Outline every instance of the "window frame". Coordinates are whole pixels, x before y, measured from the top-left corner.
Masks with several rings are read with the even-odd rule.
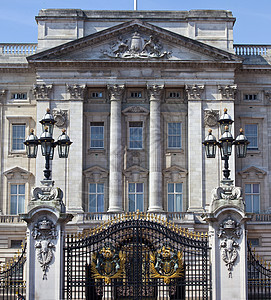
[[[181,150],[182,148],[182,122],[167,122],[167,149],[172,150]],[[180,146],[174,147],[175,146],[170,146],[169,138],[175,136],[177,139],[178,135],[174,134],[176,135],[169,135],[169,124],[180,124],[180,136],[179,134],[180,142]]]
[[[88,212],[91,213],[101,213],[105,212],[105,183],[103,182],[88,182]],[[97,197],[95,197],[96,207],[95,211],[91,211],[90,208],[90,195],[94,195]],[[99,206],[98,205],[98,195],[103,195],[103,207],[102,211],[98,211]],[[90,190],[90,185],[95,185],[95,193],[91,193]],[[98,190],[98,185],[102,185],[103,187],[103,193],[99,193]]]
[[[10,183],[9,196],[9,211],[10,215],[18,215],[19,213],[23,213],[25,212],[26,194],[26,184],[24,183],[12,183],[14,182]],[[16,195],[16,212],[18,213],[13,213],[12,210],[12,200],[11,200],[13,195]],[[19,197],[23,195],[24,196],[23,203],[20,205],[24,208],[23,209],[22,211],[19,211]],[[19,186],[23,186],[24,188],[24,194],[20,194],[19,191]],[[12,191],[12,186],[16,186],[16,194],[13,194]]]
[[[101,150],[105,149],[105,122],[101,121],[103,122],[90,122],[90,133],[89,137],[90,139],[89,148],[92,150]],[[103,134],[102,132],[103,137],[102,142],[103,144],[103,146],[101,147],[97,147],[91,146],[92,141],[92,137],[90,136],[92,136],[91,132],[93,126],[93,128],[95,127],[99,127],[103,128]],[[91,124],[94,123],[99,123],[104,124],[102,125],[97,126]],[[100,141],[102,140],[97,140],[97,139],[95,140],[94,138],[94,141]]]
[[[184,191],[183,182],[167,182],[167,211],[170,212],[182,212],[184,211],[183,206]],[[176,196],[179,196],[177,195],[181,195],[181,210],[174,209],[177,207],[176,202]],[[173,195],[173,211],[170,211],[169,208],[169,196],[170,194]],[[177,192],[176,185],[180,183],[182,192]],[[174,190],[173,188],[173,192],[169,192],[169,185],[172,184],[173,184]]]
[[[26,150],[25,145],[23,144],[26,139],[26,124],[24,123],[20,124],[14,123],[10,125],[12,126],[11,130],[12,134],[11,140],[12,138],[11,147],[11,151],[14,152],[25,152]],[[20,127],[18,126],[23,126],[24,128],[24,136],[22,137],[15,137],[14,134],[15,134],[14,129],[17,127],[15,126]],[[13,147],[16,145],[21,145],[24,147],[22,148],[17,148]],[[16,144],[15,142],[16,140]],[[21,140],[23,141],[20,141]]]
[[[250,144],[248,144],[247,150],[250,151],[255,151],[259,150],[259,124],[257,123],[246,123],[244,127],[246,128],[244,128],[245,130],[245,134],[248,139],[250,142]],[[253,136],[247,133],[247,126],[250,126],[248,125],[253,125],[257,126],[257,132],[256,136]],[[256,137],[257,144],[255,148],[255,146],[251,147],[251,141],[249,139],[252,136],[254,138]]]
[[[256,213],[260,213],[261,211],[261,184],[257,182],[247,182],[245,183],[244,184],[244,198],[246,206],[246,210],[247,212]],[[258,211],[255,211],[254,208],[254,197],[252,196],[256,196],[257,195],[259,196],[258,205],[259,208]],[[251,211],[249,211],[247,207],[248,207],[247,202],[246,196],[251,196]],[[258,193],[253,193],[253,185],[258,185],[259,191]],[[251,185],[250,186],[252,192],[248,193],[246,191],[246,187],[247,185]]]
[[[128,194],[128,210],[129,212],[133,212],[138,210],[140,211],[144,211],[144,182],[128,182],[128,190],[127,188]],[[135,201],[134,199],[135,205],[135,210],[130,210],[130,195],[135,195]],[[137,204],[138,202],[138,196],[141,195],[142,195],[142,210],[139,209]],[[130,185],[131,185],[134,184],[135,186],[135,192],[130,192]],[[138,185],[142,185],[142,192],[137,192],[137,187]]]
[[[144,122],[142,121],[129,121],[128,124],[128,149],[133,150],[143,150],[144,148]],[[141,128],[141,140],[137,140],[131,141],[131,128]],[[142,147],[131,147],[131,142],[141,142]],[[130,126],[131,123],[141,123],[142,126]]]

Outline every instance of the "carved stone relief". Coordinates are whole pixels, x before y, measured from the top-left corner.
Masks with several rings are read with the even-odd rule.
[[[63,197],[63,193],[61,189],[56,187],[46,186],[40,186],[42,187],[37,187],[33,189],[32,194],[32,201],[38,201],[36,200],[46,201],[50,201],[54,200],[61,201]]]
[[[152,58],[156,59],[163,58],[169,58],[172,52],[168,51],[163,51],[163,45],[159,41],[158,37],[150,35],[148,39],[144,39],[138,32],[134,32],[132,36],[125,40],[121,35],[117,41],[112,43],[109,50],[101,50],[104,55],[113,58],[121,58],[130,59],[134,58],[143,59],[148,59]]]
[[[221,95],[221,99],[226,100],[232,100],[236,97],[235,96],[237,90],[237,86],[235,85],[226,85],[224,86],[218,85],[218,90]]]
[[[185,88],[185,90],[187,94],[188,100],[200,100],[205,87],[204,85],[186,85]]]
[[[209,110],[205,110],[204,113],[204,123],[206,127],[213,127],[217,126],[217,122],[219,118],[219,111],[215,110],[211,110],[213,109]]]
[[[36,99],[49,99],[52,91],[53,86],[51,85],[39,84],[35,84],[33,88],[33,93]]]
[[[56,122],[55,124],[56,126],[61,128],[62,127],[66,127],[67,125],[67,111],[64,111],[60,109],[55,108],[54,110],[53,108],[52,114],[53,112],[54,119]]]
[[[67,85],[67,89],[70,94],[70,98],[72,99],[76,99],[80,100],[83,99],[86,89],[86,85],[80,85],[74,84],[76,85]]]
[[[36,223],[33,228],[32,233],[34,240],[36,240],[35,246],[37,257],[38,262],[39,262],[43,272],[43,280],[47,280],[47,273],[49,266],[50,262],[51,263],[54,256],[53,250],[55,249],[55,244],[51,241],[56,239],[58,235],[56,228],[52,221],[50,220],[45,216],[42,219]]]
[[[237,259],[238,255],[238,251],[237,251],[240,246],[237,240],[241,237],[242,233],[241,225],[230,217],[229,218],[223,221],[220,225],[219,229],[217,233],[218,237],[221,239],[220,244],[221,256],[228,270],[229,278],[232,278],[232,273],[233,267]]]

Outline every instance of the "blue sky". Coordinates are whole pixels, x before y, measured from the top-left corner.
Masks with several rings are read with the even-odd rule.
[[[271,37],[270,33],[271,21],[271,0],[246,0],[192,0],[188,1],[174,0],[138,0],[138,10],[179,10],[202,9],[222,9],[231,10],[237,19],[234,28],[234,43],[259,44],[271,44]],[[1,6],[0,23],[0,43],[37,42],[37,27],[34,16],[38,15],[39,10],[45,8],[77,8],[89,10],[133,10],[134,0],[95,0],[23,0],[2,0]]]

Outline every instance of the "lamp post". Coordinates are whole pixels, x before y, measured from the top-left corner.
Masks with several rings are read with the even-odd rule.
[[[56,143],[53,138],[53,133],[54,125],[56,122],[53,117],[50,113],[50,109],[47,109],[46,113],[43,118],[40,122],[42,125],[42,129],[43,131],[39,139],[34,133],[33,128],[30,133],[30,134],[24,143],[26,145],[26,149],[28,158],[36,158],[37,154],[38,145],[40,145],[42,154],[45,158],[45,165],[44,174],[45,180],[50,180],[51,175],[50,164],[49,165],[50,160],[53,160],[54,154],[54,148],[58,145],[58,153],[60,158],[68,158],[69,148],[72,143],[67,135],[63,129],[62,134],[58,137]]]
[[[238,158],[242,158],[246,157],[247,149],[247,145],[250,143],[244,134],[242,129],[240,129],[240,134],[234,139],[230,131],[231,131],[232,123],[234,122],[230,116],[227,112],[227,109],[224,109],[224,113],[218,121],[220,129],[222,135],[218,142],[212,132],[211,128],[208,135],[205,139],[203,143],[205,147],[206,153],[207,158],[215,158],[216,154],[216,147],[220,148],[221,158],[224,162],[224,167],[223,174],[225,179],[229,179],[230,175],[229,164],[228,162],[232,152],[232,145],[235,145]]]

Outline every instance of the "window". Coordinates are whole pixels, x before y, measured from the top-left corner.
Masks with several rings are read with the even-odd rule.
[[[25,200],[25,184],[11,184],[10,188],[11,204],[10,212],[12,215],[16,215],[24,212]]]
[[[93,183],[89,184],[89,212],[104,212],[104,184],[100,183]]]
[[[140,91],[133,91],[131,92],[130,93],[130,97],[133,98],[142,98],[142,92]]]
[[[21,248],[21,246],[23,242],[22,240],[11,240],[10,243],[10,248]]]
[[[91,92],[91,98],[103,98],[103,93],[101,92]]]
[[[25,148],[24,142],[25,140],[25,124],[13,124],[12,127],[12,150],[24,150]]]
[[[168,211],[171,212],[181,212],[183,209],[183,194],[182,183],[168,183]]]
[[[14,93],[11,95],[11,99],[18,100],[27,100],[27,93]]]
[[[134,211],[138,210],[140,211],[144,211],[144,198],[143,183],[129,183],[128,186],[128,191],[129,207],[129,211]]]
[[[143,122],[129,122],[129,148],[132,149],[142,149],[143,147]]]
[[[257,94],[245,94],[244,96],[244,100],[257,100]]]
[[[94,148],[103,149],[104,147],[104,123],[102,122],[91,122],[90,131],[90,148]]]
[[[248,139],[250,143],[247,149],[250,150],[258,150],[258,125],[256,124],[246,124],[245,127],[245,134]]]
[[[169,98],[173,99],[180,98],[180,92],[169,92],[168,96],[169,94]]]
[[[181,123],[168,123],[168,148],[173,148],[178,149],[176,148],[181,148]]]
[[[248,238],[248,242],[252,247],[256,247],[260,245],[259,239],[257,238]]]
[[[260,211],[260,184],[245,184],[245,195],[246,211],[248,212],[259,213]]]

